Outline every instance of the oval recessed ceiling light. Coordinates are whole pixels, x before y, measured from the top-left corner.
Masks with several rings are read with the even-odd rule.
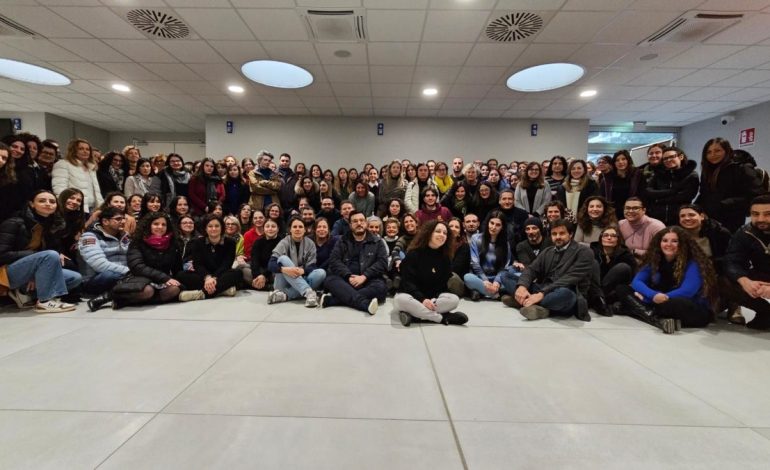
[[[244,88],[241,86],[235,85],[231,85],[227,87],[229,91],[235,93],[242,93],[244,92]]]
[[[422,92],[424,96],[435,96],[438,94],[438,90],[436,88],[430,87],[429,88],[425,88]]]
[[[346,58],[351,57],[352,53],[351,52],[347,50],[342,49],[334,52],[334,55],[339,58]]]
[[[534,92],[545,91],[560,88],[566,86],[575,82],[583,76],[585,72],[584,68],[576,64],[564,63],[551,63],[530,67],[514,74],[508,78],[506,85],[512,90],[524,92]]]
[[[245,63],[241,69],[243,74],[249,79],[257,83],[273,87],[282,88],[301,88],[310,85],[313,81],[313,76],[307,70],[289,63],[269,60],[259,60]]]
[[[581,92],[579,96],[585,98],[592,97],[597,95],[597,90],[591,89],[590,90],[586,90],[582,92]]]
[[[63,74],[38,66],[26,63],[8,59],[0,59],[0,76],[29,83],[41,85],[64,86],[71,84],[71,80]]]
[[[111,84],[111,88],[117,91],[124,92],[129,92],[132,90],[128,86],[124,84],[117,83],[112,85]]]

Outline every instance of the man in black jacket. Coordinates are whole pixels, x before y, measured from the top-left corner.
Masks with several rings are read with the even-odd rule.
[[[279,194],[280,203],[282,208],[286,211],[293,207],[296,197],[294,189],[298,180],[297,176],[291,168],[291,156],[287,153],[282,153],[279,158],[279,163],[278,172],[281,176],[283,182]]]
[[[524,229],[527,239],[522,241],[517,244],[513,241],[511,241],[512,248],[511,252],[514,253],[514,260],[511,267],[507,268],[501,278],[502,283],[506,288],[506,292],[515,292],[518,280],[525,268],[530,265],[541,252],[545,248],[552,245],[550,238],[543,237],[543,226],[541,220],[537,217],[529,217],[524,224]]]
[[[349,306],[375,315],[378,305],[378,299],[383,300],[388,292],[383,276],[387,268],[387,257],[386,246],[379,237],[370,234],[367,230],[367,221],[363,213],[354,211],[350,215],[350,233],[342,237],[335,246],[330,256],[328,273],[324,284],[329,293],[322,296],[320,304],[321,308],[337,305]]]
[[[502,300],[505,305],[519,308],[522,315],[529,320],[545,318],[551,315],[558,316],[573,316],[584,321],[590,321],[586,298],[591,270],[594,266],[593,254],[588,247],[572,241],[574,230],[572,224],[560,218],[551,224],[551,239],[554,245],[544,249],[525,270],[519,279],[517,288],[514,296],[504,296]]]
[[[770,262],[770,193],[757,197],[752,200],[750,208],[750,223],[738,230],[731,238],[728,249],[724,259],[724,270],[730,286],[721,290],[729,299],[757,312],[755,318],[745,325],[750,328],[763,330],[770,329]]]

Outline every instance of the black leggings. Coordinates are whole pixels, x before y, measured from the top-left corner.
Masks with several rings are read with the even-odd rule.
[[[231,287],[237,287],[242,280],[242,273],[238,270],[229,269],[216,277],[217,280],[216,289],[213,295],[210,295],[204,291],[206,298],[214,297]],[[205,275],[195,272],[188,271],[177,273],[175,277],[184,287],[187,290],[203,290],[205,279]]]
[[[746,307],[756,312],[757,317],[770,319],[770,302],[762,298],[753,298],[745,292],[743,288],[736,282],[731,281],[725,277],[720,277],[720,291],[723,297],[730,301]],[[752,280],[770,282],[770,275],[752,270],[747,277]]]
[[[608,271],[601,280],[601,288],[607,300],[611,302],[616,300],[616,290],[618,286],[630,284],[633,278],[633,270],[627,263],[619,263],[608,270]]]

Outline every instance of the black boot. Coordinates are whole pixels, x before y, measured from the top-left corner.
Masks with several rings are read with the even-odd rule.
[[[442,319],[441,323],[445,325],[451,325],[449,324],[458,325],[462,325],[468,322],[468,318],[466,314],[458,311],[453,312],[442,313]]]
[[[593,308],[598,314],[603,316],[610,317],[614,315],[614,313],[611,305],[608,303],[603,295],[599,295],[592,297],[589,301],[589,307]]]
[[[634,294],[621,297],[621,303],[627,314],[647,323],[655,325],[655,319],[651,308],[644,305]]]
[[[404,327],[408,327],[414,322],[415,318],[410,314],[404,311],[399,311],[399,319],[401,323]]]
[[[106,292],[87,301],[88,309],[90,312],[94,312],[107,305],[108,304],[112,303],[113,299],[110,292]]]

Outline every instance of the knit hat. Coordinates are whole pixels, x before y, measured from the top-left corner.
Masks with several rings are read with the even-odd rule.
[[[527,219],[526,220],[523,225],[526,227],[532,225],[536,226],[539,230],[543,231],[543,225],[541,220],[537,217],[532,216]]]

